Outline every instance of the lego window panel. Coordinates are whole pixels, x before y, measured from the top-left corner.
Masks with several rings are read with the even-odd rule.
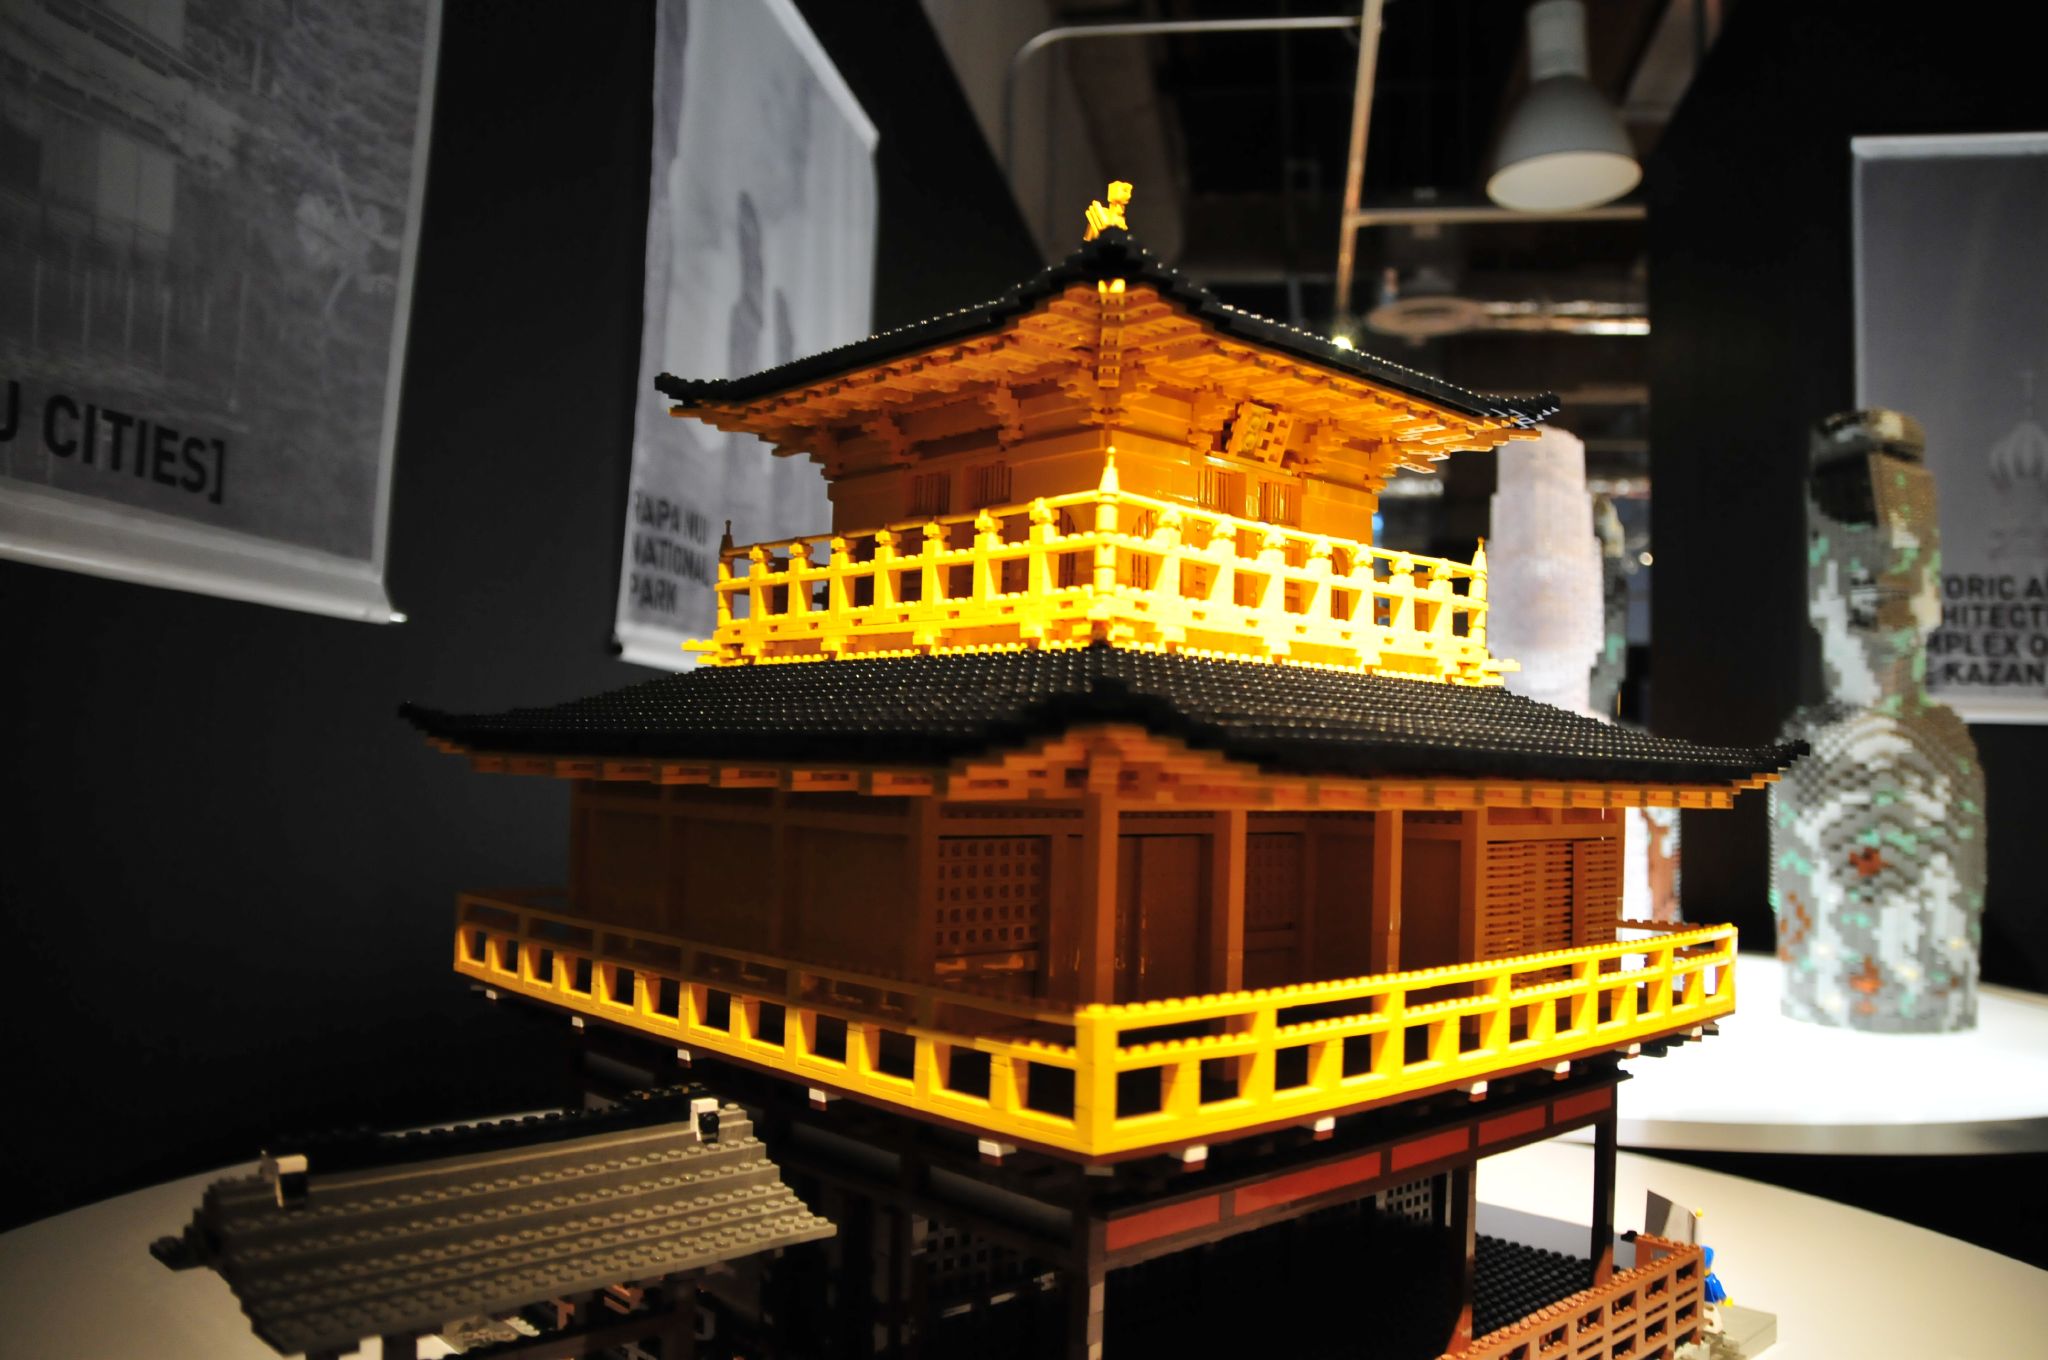
[[[1051,885],[1051,838],[1046,836],[941,837],[937,852],[937,898],[933,928],[933,947],[939,972],[992,981],[1009,979],[1028,991],[1036,984],[1040,951],[1045,940]]]

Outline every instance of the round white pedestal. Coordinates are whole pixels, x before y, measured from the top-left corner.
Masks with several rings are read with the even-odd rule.
[[[1922,1155],[2048,1150],[2048,997],[1997,987],[1981,988],[1979,1025],[1970,1032],[1945,1035],[1874,1035],[1792,1021],[1780,1013],[1781,963],[1771,956],[1743,954],[1736,965],[1737,1013],[1719,1023],[1720,1035],[1676,1049],[1664,1059],[1640,1058],[1626,1065],[1633,1078],[1620,1087],[1619,1137],[1623,1146],[1742,1152]]]

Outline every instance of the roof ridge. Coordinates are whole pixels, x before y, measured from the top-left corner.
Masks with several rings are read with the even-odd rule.
[[[265,1151],[267,1156],[305,1154],[315,1174],[365,1169],[442,1158],[495,1149],[569,1140],[687,1120],[692,1100],[710,1094],[705,1088],[691,1084],[633,1091],[604,1109],[555,1111],[400,1132],[384,1132],[365,1128],[341,1129],[276,1139]]]
[[[1329,338],[1222,302],[1206,287],[1160,261],[1129,230],[1110,226],[1062,258],[991,298],[750,373],[722,378],[690,379],[663,372],[654,379],[656,389],[683,407],[766,396],[829,380],[863,364],[884,362],[956,340],[987,334],[1064,289],[1069,282],[1137,277],[1157,288],[1196,319],[1239,338],[1350,377],[1372,382],[1485,419],[1503,420],[1525,429],[1556,413],[1560,406],[1555,392],[1520,395],[1481,393],[1362,350],[1341,347]]]

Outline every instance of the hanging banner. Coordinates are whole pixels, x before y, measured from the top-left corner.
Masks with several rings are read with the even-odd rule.
[[[727,521],[740,544],[818,532],[830,522],[823,481],[809,460],[774,458],[765,442],[672,417],[652,384],[661,371],[693,378],[738,377],[868,335],[876,232],[875,130],[789,0],[664,0],[657,8],[654,126],[640,374],[615,634],[626,660],[673,670],[691,663],[680,643],[712,633],[719,542]]]
[[[0,555],[50,566],[380,623],[395,619],[383,587],[390,478],[439,30],[439,0],[377,0],[376,4],[0,0],[0,456]]]
[[[1927,676],[1930,691],[1969,722],[2048,723],[2048,393],[2048,134],[1855,138],[1853,142],[1858,406],[1895,408],[1922,421],[1939,500],[1943,621],[1928,643]]]

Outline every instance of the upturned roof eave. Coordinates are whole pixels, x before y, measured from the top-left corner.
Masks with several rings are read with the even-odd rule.
[[[1040,309],[1071,285],[1120,278],[1149,285],[1193,319],[1236,340],[1314,366],[1339,377],[1371,383],[1467,417],[1527,429],[1559,410],[1555,393],[1514,396],[1478,393],[1362,351],[1345,349],[1326,338],[1225,304],[1205,289],[1157,261],[1127,233],[1112,229],[1037,275],[995,298],[751,374],[721,379],[687,379],[663,372],[654,385],[683,412],[709,407],[735,407],[840,379],[868,368],[996,332],[1018,318]]]

